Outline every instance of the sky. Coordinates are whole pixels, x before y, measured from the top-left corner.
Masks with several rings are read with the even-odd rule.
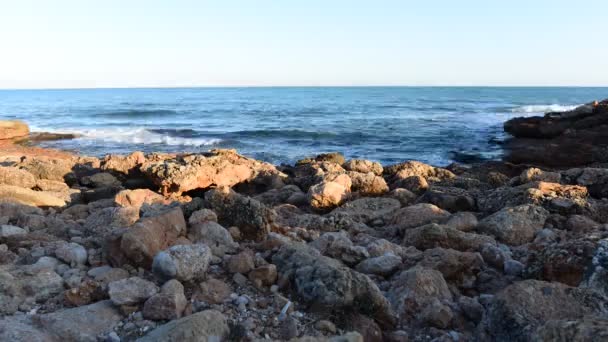
[[[183,86],[254,86],[473,85],[501,86],[505,85],[608,86],[608,21],[608,0],[521,0],[499,1],[477,0],[378,0],[374,1],[314,0],[299,1],[279,0],[102,0],[0,0],[0,88],[174,87]]]

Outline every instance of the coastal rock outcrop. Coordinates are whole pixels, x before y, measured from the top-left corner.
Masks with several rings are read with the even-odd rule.
[[[528,117],[511,119],[504,124],[505,131],[515,137],[506,143],[505,147],[507,152],[505,160],[515,163],[523,163],[556,167],[579,166],[608,162],[608,99],[603,101],[587,104],[570,111],[548,113],[542,117]]]
[[[21,121],[15,120],[10,121],[4,120],[0,120],[0,140],[11,139],[23,137],[27,136],[29,133],[29,128],[27,124]]]
[[[189,191],[199,189],[206,189],[212,186],[220,187],[225,186],[231,187],[246,182],[255,187],[262,187],[268,189],[276,188],[283,185],[283,174],[270,164],[247,158],[237,154],[235,150],[214,150],[204,155],[196,155],[184,156],[158,161],[148,161],[141,166],[141,171],[159,187],[162,194],[166,195],[170,193],[180,194]]]

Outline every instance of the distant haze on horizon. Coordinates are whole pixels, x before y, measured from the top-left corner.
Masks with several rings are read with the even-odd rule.
[[[453,86],[608,86],[608,53],[606,17],[608,0],[565,1],[555,0],[492,2],[479,0],[379,1],[312,0],[297,2],[262,0],[258,1],[134,0],[129,1],[99,0],[0,0],[0,89],[35,88],[160,87],[218,86],[363,86],[368,85]]]

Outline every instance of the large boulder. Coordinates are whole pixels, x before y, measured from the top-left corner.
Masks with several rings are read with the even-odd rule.
[[[195,243],[202,243],[207,245],[215,256],[222,257],[226,254],[234,254],[238,248],[238,244],[234,242],[233,238],[228,230],[216,222],[210,221],[198,223],[190,227],[188,231],[188,238]]]
[[[495,296],[489,306],[483,322],[486,336],[480,338],[484,340],[488,339],[496,341],[529,341],[537,328],[552,320],[576,320],[588,315],[605,315],[608,311],[608,303],[606,299],[595,292],[580,288],[574,288],[558,283],[552,283],[535,280],[525,280],[510,285]]]
[[[201,280],[205,277],[212,255],[209,247],[202,244],[193,244],[191,245],[179,245],[173,246],[168,249],[157,254],[154,258],[152,266],[152,271],[161,278],[168,279],[176,279],[180,281]]]
[[[351,191],[356,192],[362,195],[367,196],[374,196],[381,195],[389,191],[389,188],[385,180],[381,177],[372,172],[364,173],[349,171],[347,173],[350,178],[352,182]]]
[[[23,170],[13,167],[4,167],[0,166],[0,184],[9,185],[30,189],[36,186],[36,180],[34,176],[30,173],[25,170]]]
[[[42,330],[47,331],[56,341],[97,341],[98,336],[112,332],[122,318],[118,311],[109,300],[105,300],[92,304],[75,308],[61,310],[49,314],[45,314],[35,317],[35,320]]]
[[[209,153],[200,155],[194,155],[159,161],[148,161],[141,166],[141,171],[157,185],[163,194],[175,193],[180,194],[187,191],[198,189],[206,189],[212,186],[220,187],[225,186],[231,187],[241,183],[247,182],[269,188],[273,188],[282,185],[283,174],[276,169],[273,165],[244,157],[238,154],[233,150],[214,150]]]
[[[65,201],[52,195],[47,192],[41,191],[36,191],[29,189],[8,185],[0,185],[0,202],[7,203],[16,203],[30,206],[41,207],[62,207],[66,205]]]
[[[421,226],[430,223],[441,223],[449,219],[450,213],[432,204],[425,203],[422,203],[402,208],[396,211],[390,223],[394,225],[401,231],[404,231],[408,229]]]
[[[136,151],[126,156],[116,155],[109,155],[105,156],[101,163],[101,169],[105,171],[110,171],[120,173],[127,175],[137,173],[138,169],[142,164],[146,162],[146,158],[142,152]]]
[[[346,174],[337,174],[325,178],[325,180],[317,184],[310,186],[308,190],[308,199],[311,207],[322,211],[332,209],[338,206],[348,199],[351,191],[352,181],[350,177]]]
[[[237,226],[240,230],[244,238],[254,240],[263,240],[272,229],[275,224],[276,214],[274,211],[255,199],[241,195],[226,187],[209,191],[205,194],[205,198],[209,205],[217,215],[219,222],[225,226]]]
[[[368,224],[379,220],[382,223],[388,223],[391,219],[394,212],[401,208],[401,204],[398,200],[390,198],[374,197],[370,197],[368,198],[362,198],[352,201],[347,202],[343,205],[333,210],[330,214],[332,216],[346,215],[356,221]]]
[[[600,102],[584,105],[570,111],[555,113],[548,113],[544,116],[515,118],[508,121],[504,124],[505,131],[514,137],[505,143],[506,154],[504,158],[508,161],[515,163],[524,163],[554,167],[579,166],[608,161],[608,135],[607,131],[608,123],[608,99]]]
[[[226,318],[220,312],[212,310],[206,310],[168,323],[160,326],[150,332],[136,341],[140,342],[173,341],[193,342],[204,341],[222,341],[228,336],[230,329]]]
[[[156,254],[174,244],[178,238],[186,234],[186,224],[183,213],[180,207],[176,207],[165,211],[158,213],[153,216],[142,218],[122,235],[120,239],[120,248],[126,257],[136,264],[147,268],[151,266],[152,260]]]
[[[505,208],[491,215],[480,221],[477,229],[481,232],[495,236],[500,241],[512,245],[520,245],[532,241],[538,231],[542,229],[549,215],[548,211],[541,207],[533,205],[522,205],[512,208]]]
[[[439,271],[418,266],[402,272],[393,277],[390,288],[387,295],[393,306],[402,320],[407,321],[417,316],[423,310],[437,300],[441,302],[452,302],[452,295],[445,280]]]
[[[294,291],[304,302],[321,307],[346,310],[355,310],[371,316],[381,324],[389,326],[394,323],[394,318],[387,300],[375,284],[369,277],[344,266],[337,260],[323,256],[310,247],[294,244],[292,245],[285,245],[273,256],[272,261],[276,265],[280,275],[288,276],[292,282]]]
[[[133,190],[123,190],[119,192],[115,195],[114,200],[116,204],[122,207],[140,207],[145,204],[167,204],[167,202],[163,196],[150,190],[146,189],[137,189]]]
[[[368,160],[352,159],[343,164],[343,167],[348,171],[353,171],[363,173],[367,173],[371,172],[376,175],[381,176],[383,172],[383,168],[381,164],[377,162],[373,162]]]
[[[11,139],[23,137],[27,136],[29,133],[29,128],[27,124],[21,121],[15,120],[0,120],[0,140]]]
[[[108,294],[112,302],[116,305],[131,305],[143,302],[154,295],[159,292],[158,286],[151,282],[138,277],[133,277],[110,282],[108,285]]]

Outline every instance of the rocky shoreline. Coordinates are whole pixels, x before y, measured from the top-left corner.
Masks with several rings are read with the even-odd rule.
[[[5,341],[376,341],[608,341],[608,168],[604,168],[603,124],[608,117],[607,100],[567,113],[512,120],[504,128],[515,136],[507,145],[510,150],[507,160],[524,164],[497,161],[471,165],[453,164],[443,169],[415,161],[386,166],[368,160],[347,160],[338,153],[323,154],[288,165],[277,166],[241,156],[235,150],[215,150],[200,154],[135,153],[94,158],[12,144],[30,134],[21,124],[0,124],[0,160],[0,340]],[[584,141],[583,154],[582,158],[571,150]],[[551,146],[541,157],[539,146]],[[540,169],[527,164],[551,166]]]

